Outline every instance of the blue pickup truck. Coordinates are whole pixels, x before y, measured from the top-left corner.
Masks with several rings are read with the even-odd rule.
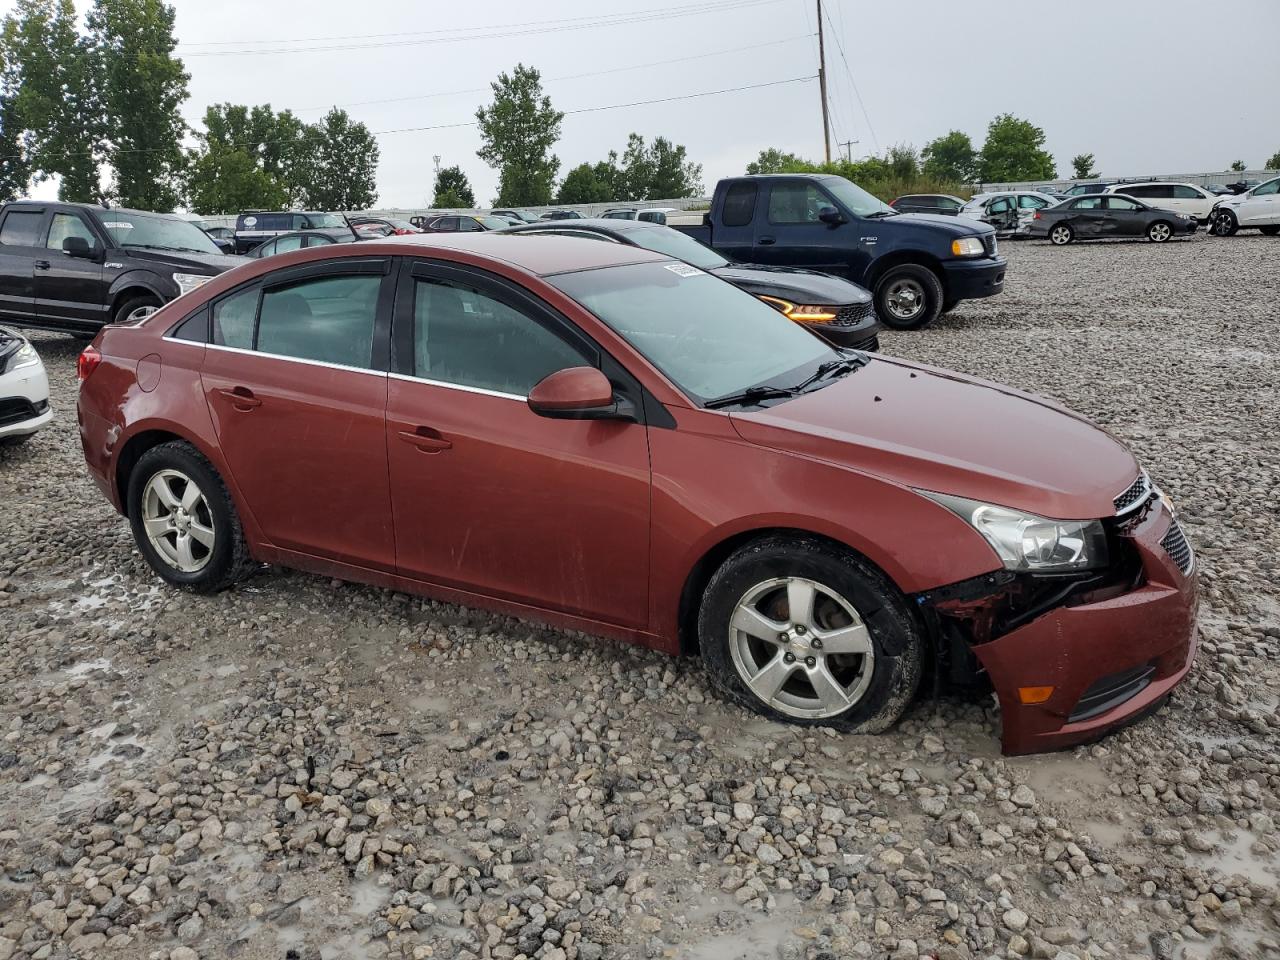
[[[916,329],[928,324],[962,300],[992,296],[1003,290],[1007,262],[999,256],[993,227],[967,218],[900,213],[840,176],[809,174],[746,175],[719,181],[702,226],[672,225],[734,261],[806,268],[840,276],[873,290],[877,312],[883,324],[896,329]]]

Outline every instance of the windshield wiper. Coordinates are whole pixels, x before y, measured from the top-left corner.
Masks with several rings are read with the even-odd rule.
[[[763,386],[753,386],[742,391],[725,395],[704,403],[704,408],[715,409],[727,406],[740,405],[757,405],[763,400],[791,398],[796,395],[796,388]]]
[[[882,217],[894,216],[899,215],[898,211],[892,210],[878,210],[864,216],[866,219],[870,219]]]
[[[854,355],[834,360],[826,361],[819,365],[813,374],[791,388],[797,393],[825,378],[846,374],[866,364],[867,360],[864,356]]]

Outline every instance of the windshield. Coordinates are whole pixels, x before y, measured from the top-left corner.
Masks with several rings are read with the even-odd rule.
[[[348,226],[346,219],[341,214],[323,213],[307,213],[307,217],[312,229],[342,228]]]
[[[549,281],[594,314],[642,354],[689,396],[703,403],[760,385],[791,386],[811,375],[820,363],[840,358],[829,346],[755,297],[686,263],[639,263],[554,276]]]
[[[192,223],[175,217],[120,210],[108,210],[99,214],[101,221],[110,233],[115,243],[122,247],[145,248],[198,253],[221,254],[221,250],[215,245],[207,234]]]
[[[851,182],[841,177],[834,177],[820,181],[822,186],[826,189],[853,214],[863,217],[878,213],[895,214],[894,209]]]
[[[502,218],[490,216],[476,218],[484,227],[490,230],[495,230],[504,229],[512,225],[511,221]]]
[[[712,270],[729,265],[727,260],[702,244],[683,233],[668,228],[631,230],[622,234],[627,240],[642,248],[667,256],[676,258],[706,270]]]

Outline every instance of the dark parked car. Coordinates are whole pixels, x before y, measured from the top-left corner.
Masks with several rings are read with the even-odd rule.
[[[204,593],[230,587],[265,562],[518,615],[702,659],[711,681],[727,700],[773,720],[871,733],[889,728],[913,702],[925,675],[944,681],[943,662],[991,684],[999,700],[1004,750],[1014,754],[1076,745],[1154,710],[1187,675],[1196,653],[1196,560],[1168,502],[1122,442],[1054,403],[993,383],[878,354],[842,354],[743,291],[669,257],[621,244],[571,238],[421,235],[292,253],[248,264],[135,326],[107,327],[79,359],[78,420],[87,470],[105,498],[128,519],[139,553],[166,584]]]
[[[6,204],[0,211],[0,323],[89,335],[108,322],[133,322],[244,260],[223,254],[208,235],[188,220],[172,215],[78,204],[23,201]]]
[[[279,236],[256,247],[248,256],[258,259],[298,249],[341,243],[351,243],[364,239],[351,227],[320,230],[300,231]]]
[[[628,244],[676,258],[719,277],[759,297],[785,315],[837,345],[862,350],[878,350],[878,325],[869,291],[846,280],[807,270],[733,263],[683,233],[662,225],[644,221],[590,218],[570,222],[530,224],[511,228],[504,232],[526,236],[575,236]]]
[[[489,215],[508,219],[516,223],[532,223],[537,222],[541,219],[539,215],[526,211],[510,209],[492,210]]]
[[[441,215],[433,218],[425,222],[420,229],[425,233],[460,233],[479,232],[505,229],[511,225],[510,221],[500,217],[483,215]]]
[[[577,211],[567,210],[553,210],[542,214],[539,220],[554,220],[577,219],[584,219],[583,215]]]
[[[1081,183],[1073,185],[1061,192],[1064,197],[1072,197],[1102,193],[1106,191],[1108,187],[1116,183],[1116,181],[1098,181],[1100,182]]]
[[[872,290],[878,319],[887,326],[912,330],[928,324],[962,300],[996,295],[1003,290],[1007,262],[998,255],[995,232],[991,226],[964,218],[921,214],[902,214],[841,176],[806,174],[748,175],[719,181],[703,226],[673,226],[734,261],[812,269],[842,277]]]
[[[1079,240],[1145,236],[1153,242],[1164,242],[1175,236],[1195,234],[1199,223],[1194,215],[1151,207],[1133,198],[1118,194],[1092,194],[1066,200],[1054,206],[1037,211],[1031,221],[1030,236],[1034,238],[1048,238],[1054,245],[1063,245]]]
[[[271,238],[297,231],[306,230],[342,228],[349,224],[343,214],[308,211],[247,211],[238,215],[235,233],[235,252],[243,254]]]
[[[924,213],[944,215],[958,215],[965,202],[963,199],[950,195],[922,194],[920,195],[906,195],[893,199],[889,205],[901,213]]]
[[[378,232],[383,236],[396,235],[410,235],[422,232],[420,228],[405,220],[396,218],[384,217],[356,216],[347,219],[352,228],[362,235],[369,235],[372,231],[366,228],[378,228]]]

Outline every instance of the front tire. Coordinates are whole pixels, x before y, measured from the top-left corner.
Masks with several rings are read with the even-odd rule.
[[[1223,237],[1233,236],[1239,229],[1238,220],[1230,210],[1220,210],[1212,216],[1210,231],[1213,235]]]
[[[121,303],[113,316],[113,323],[118,324],[134,323],[139,322],[158,310],[164,304],[159,298],[150,294],[142,294],[128,298]]]
[[[1146,232],[1149,240],[1155,243],[1163,243],[1169,240],[1173,234],[1173,230],[1170,224],[1164,221],[1156,221],[1149,225]]]
[[[876,310],[881,321],[890,328],[901,330],[919,329],[936,320],[943,310],[944,294],[941,282],[935,273],[928,268],[917,264],[903,264],[891,268],[878,280],[875,289]]]
[[[1057,224],[1049,232],[1049,238],[1052,244],[1057,245],[1066,245],[1071,243],[1074,239],[1074,231],[1072,227],[1066,224]]]
[[[773,536],[749,543],[729,557],[708,583],[698,618],[701,652],[712,683],[725,698],[772,720],[870,733],[887,730],[902,716],[915,694],[921,677],[923,639],[904,597],[882,573],[857,556],[824,541],[796,536]]]
[[[152,569],[169,584],[203,593],[217,592],[246,577],[254,568],[235,508],[224,483],[208,460],[187,442],[175,441],[156,446],[144,453],[130,474],[127,495],[127,511],[136,544]]]

